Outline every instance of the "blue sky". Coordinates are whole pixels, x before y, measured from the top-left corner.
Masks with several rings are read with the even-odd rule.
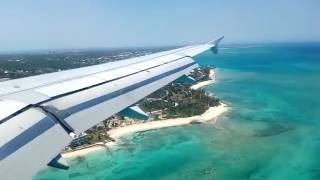
[[[9,0],[0,4],[0,50],[17,50],[63,48],[123,47],[134,46],[151,46],[174,45],[203,42],[220,35],[225,35],[225,42],[233,43],[256,42],[281,42],[304,41],[320,41],[320,0],[314,0],[194,0],[77,0],[31,0],[25,1]]]

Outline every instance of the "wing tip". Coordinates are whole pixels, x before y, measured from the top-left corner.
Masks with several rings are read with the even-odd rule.
[[[212,45],[217,45],[224,37],[225,36],[220,36],[220,37],[214,40],[210,41],[207,43],[205,44]]]

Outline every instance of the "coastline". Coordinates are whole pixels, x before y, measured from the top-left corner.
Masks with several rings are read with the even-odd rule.
[[[190,89],[196,90],[207,86],[211,84],[215,83],[215,80],[206,80],[208,81],[203,81],[191,86]]]
[[[205,112],[201,115],[183,118],[168,119],[164,120],[151,121],[143,123],[139,123],[127,126],[115,128],[108,131],[109,136],[115,139],[116,142],[98,143],[88,147],[70,152],[65,152],[61,154],[65,158],[72,158],[87,155],[87,154],[115,146],[121,137],[138,132],[164,128],[168,127],[172,127],[191,124],[194,123],[201,123],[213,120],[212,121],[216,124],[217,117],[226,112],[230,108],[226,104],[222,103],[219,106],[211,107]]]
[[[97,143],[83,148],[72,151],[65,152],[61,153],[62,157],[65,158],[74,158],[84,156],[88,154],[102,150],[104,150],[109,146],[111,146],[116,143],[113,142],[109,142],[105,144],[103,143]]]
[[[227,111],[228,107],[224,104],[222,102],[220,106],[211,107],[205,112],[201,115],[183,118],[178,118],[162,120],[152,121],[144,123],[135,124],[123,127],[116,128],[112,129],[108,132],[110,136],[111,137],[117,140],[118,139],[123,136],[134,133],[138,132],[164,128],[177,126],[189,124],[196,121],[197,122],[205,122],[211,120],[212,120],[216,121],[215,117],[216,117],[223,113]]]

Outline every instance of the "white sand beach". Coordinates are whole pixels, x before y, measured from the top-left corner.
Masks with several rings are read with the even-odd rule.
[[[214,124],[217,120],[217,117],[227,111],[230,108],[225,104],[221,103],[219,106],[211,107],[204,113],[201,115],[184,118],[168,119],[164,120],[152,121],[130,125],[128,126],[115,128],[108,131],[109,136],[115,139],[117,142],[109,142],[105,144],[101,143],[88,147],[78,150],[70,152],[62,153],[62,156],[66,158],[70,158],[84,155],[101,150],[105,150],[106,147],[110,147],[115,146],[120,137],[138,132],[169,127],[179,126],[184,125],[190,124],[193,122],[199,122],[214,121]]]
[[[115,143],[117,142],[110,142],[104,143],[100,142],[90,146],[84,147],[84,148],[73,151],[65,152],[61,153],[62,157],[67,158],[72,158],[82,156],[95,152],[103,150],[106,150],[106,148],[112,147],[117,144]]]
[[[115,139],[118,139],[123,136],[132,133],[144,131],[169,127],[177,126],[189,124],[194,121],[204,122],[207,121],[211,120],[215,120],[215,116],[216,117],[227,111],[228,107],[224,104],[214,107],[210,107],[206,112],[201,115],[184,118],[168,119],[164,120],[152,121],[144,123],[135,124],[123,127],[116,128],[111,130],[108,132],[111,137]]]
[[[89,147],[85,147],[85,148],[73,151],[68,152],[64,152],[60,155],[62,155],[62,157],[66,158],[70,158],[82,156],[87,155],[87,154],[101,150],[103,150],[107,147],[102,146],[104,145],[98,144],[97,145],[93,145]]]
[[[207,86],[211,84],[215,83],[215,80],[209,80],[207,81],[203,81],[191,86],[190,88],[196,90]]]

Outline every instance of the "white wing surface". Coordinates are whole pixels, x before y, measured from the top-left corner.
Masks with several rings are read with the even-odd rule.
[[[50,161],[58,156],[61,150],[71,142],[74,136],[79,134],[118,112],[133,104],[160,88],[188,73],[198,66],[192,57],[210,49],[216,52],[217,44],[222,38],[204,45],[190,46],[140,57],[71,70],[0,82],[0,169],[1,179],[14,180],[31,179],[33,175],[46,166]]]

